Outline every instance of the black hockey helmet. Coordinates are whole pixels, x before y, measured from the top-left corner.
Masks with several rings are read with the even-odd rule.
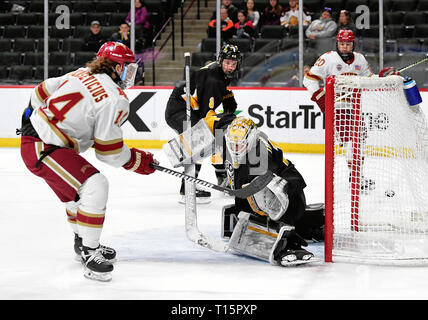
[[[239,71],[242,58],[242,56],[237,46],[236,45],[228,44],[224,44],[221,49],[218,58],[218,62],[222,67],[223,60],[227,59],[229,60],[233,60],[237,61],[237,65],[235,71],[230,74],[226,75],[227,76],[231,78],[233,78],[238,71]]]

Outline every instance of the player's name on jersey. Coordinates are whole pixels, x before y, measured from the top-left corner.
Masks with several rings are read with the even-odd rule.
[[[85,70],[81,70],[79,69],[72,73],[71,75],[79,79],[92,95],[95,99],[94,100],[95,102],[99,102],[103,100],[104,98],[108,98],[109,97],[105,90],[101,84],[95,76],[91,75]]]

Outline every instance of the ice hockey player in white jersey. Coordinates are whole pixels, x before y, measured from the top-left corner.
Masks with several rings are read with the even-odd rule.
[[[106,42],[99,50],[95,59],[88,63],[85,68],[81,68],[62,76],[45,80],[36,87],[31,96],[30,105],[25,110],[22,117],[21,137],[21,153],[23,161],[31,172],[45,180],[61,201],[65,204],[67,216],[75,235],[74,249],[84,267],[86,277],[102,281],[110,280],[116,253],[114,249],[99,244],[105,215],[108,192],[108,182],[105,176],[79,154],[93,146],[97,159],[115,167],[119,167],[145,175],[153,173],[150,163],[157,162],[150,153],[134,148],[130,149],[124,144],[121,126],[125,121],[129,113],[129,101],[123,90],[133,85],[138,68],[133,52],[126,46],[117,42]]]
[[[308,73],[304,76],[303,84],[307,89],[311,95],[311,100],[317,103],[321,111],[324,113],[325,109],[325,93],[324,89],[320,87],[320,81],[325,81],[329,75],[346,75],[369,76],[373,74],[368,62],[362,54],[354,51],[354,44],[355,36],[351,30],[340,30],[336,37],[336,50],[325,53],[318,58]]]
[[[320,87],[320,81],[325,81],[329,76],[338,75],[373,76],[373,73],[368,62],[362,54],[354,51],[355,43],[355,36],[351,30],[340,30],[336,37],[336,51],[330,51],[320,56],[307,74],[305,75],[303,83],[311,95],[311,100],[317,103],[322,113],[325,113],[325,92],[324,88]],[[336,112],[336,130],[342,145],[346,151],[346,155],[349,169],[351,169],[352,157],[350,135],[342,129],[350,125],[352,111],[350,104],[346,104],[340,111]],[[361,187],[362,191],[367,192],[375,188],[375,182],[371,179],[361,176]],[[363,142],[360,147],[364,149],[365,135],[363,135]],[[363,122],[363,133],[367,130]],[[363,155],[361,160],[364,161]]]

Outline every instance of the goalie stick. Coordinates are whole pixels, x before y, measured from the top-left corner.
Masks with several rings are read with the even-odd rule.
[[[185,229],[187,238],[198,245],[220,252],[226,252],[229,247],[228,243],[223,242],[225,241],[210,238],[201,233],[198,227],[197,220],[196,191],[195,182],[188,178],[185,182]],[[191,126],[190,88],[190,52],[184,52],[185,62],[186,97],[186,124],[185,129],[190,128]],[[184,168],[187,175],[183,174],[183,178],[186,176],[195,180],[195,164],[186,164]],[[159,166],[158,170],[161,170]]]
[[[267,186],[274,176],[272,172],[268,171],[263,175],[257,177],[249,183],[246,187],[239,189],[231,189],[222,187],[209,182],[204,180],[199,179],[189,175],[175,171],[153,163],[151,163],[150,166],[155,169],[177,177],[189,182],[198,184],[227,194],[238,198],[245,199],[260,191]]]

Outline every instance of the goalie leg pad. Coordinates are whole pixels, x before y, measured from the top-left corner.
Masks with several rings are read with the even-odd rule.
[[[250,213],[244,212],[240,212],[238,216],[238,221],[233,231],[229,244],[229,248],[239,253],[263,260],[268,262],[270,253],[277,237],[277,233],[276,229],[266,227],[250,220]]]

